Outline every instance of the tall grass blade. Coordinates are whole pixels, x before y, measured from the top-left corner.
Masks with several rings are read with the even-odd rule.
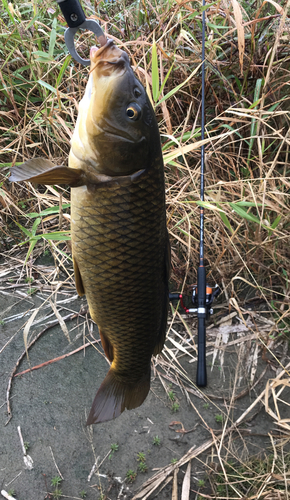
[[[257,120],[254,118],[252,118],[251,123],[251,131],[250,133],[251,135],[249,143],[248,160],[248,165],[250,160],[254,143],[254,136],[256,135],[257,127]],[[260,79],[257,79],[254,94],[254,103],[251,108],[253,109],[257,109],[257,106],[259,102],[259,99],[263,81],[260,77]]]
[[[247,212],[242,208],[238,205],[234,203],[229,203],[229,206],[241,217],[252,222],[256,222],[254,223],[260,224],[260,219],[255,216]]]
[[[156,102],[158,98],[159,94],[159,80],[158,61],[157,48],[155,39],[154,37],[152,48],[152,93],[154,101]]]

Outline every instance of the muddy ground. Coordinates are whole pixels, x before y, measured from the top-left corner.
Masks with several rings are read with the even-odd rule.
[[[243,325],[231,326],[236,319],[208,331],[209,351],[213,352],[213,347],[220,335],[220,341],[213,369],[211,369],[212,355],[208,356],[208,387],[201,391],[194,387],[196,365],[193,341],[196,334],[194,319],[176,317],[164,355],[164,361],[157,362],[152,373],[152,388],[144,404],[138,409],[123,413],[117,420],[89,427],[84,426],[96,391],[108,370],[108,363],[98,342],[70,356],[31,372],[13,378],[10,394],[12,417],[8,419],[6,399],[8,381],[19,357],[24,352],[23,327],[35,309],[42,305],[29,332],[29,339],[56,318],[49,301],[43,303],[50,295],[62,317],[82,311],[82,314],[66,322],[71,342],[67,340],[59,324],[46,330],[29,351],[29,363],[26,356],[17,368],[18,372],[71,352],[89,341],[99,338],[97,328],[84,314],[86,302],[78,297],[71,281],[61,286],[57,294],[53,293],[58,285],[57,281],[30,295],[26,292],[33,287],[23,279],[20,263],[15,267],[2,260],[0,295],[0,489],[12,493],[19,500],[42,500],[46,498],[57,498],[56,476],[63,478],[58,487],[64,498],[109,499],[131,499],[142,484],[159,469],[183,457],[192,446],[198,447],[222,431],[224,424],[228,429],[265,388],[267,379],[276,376],[277,362],[267,355],[263,358],[250,329],[243,329]],[[244,460],[250,455],[261,455],[272,451],[268,434],[278,431],[261,401],[245,418],[240,427],[241,431],[227,445],[231,455]],[[195,499],[202,479],[206,480],[209,464],[217,460],[217,449],[213,446],[192,462],[189,499]],[[25,465],[18,430],[19,425],[28,448],[27,452],[33,461],[33,467],[30,471]],[[172,481],[160,492],[157,488],[150,498],[166,499],[172,496]],[[174,342],[180,342],[179,334],[187,337],[185,344],[186,354],[176,349]],[[147,472],[139,472],[138,453],[144,453]],[[131,483],[125,480],[129,470],[138,472],[135,481]],[[252,372],[255,381],[262,377],[253,390],[247,391]],[[52,272],[53,266],[36,266],[40,274]],[[281,345],[276,354],[289,362],[285,348]],[[184,370],[188,379],[177,376],[177,369]],[[244,396],[230,403],[233,392]],[[185,469],[181,467],[178,477],[181,486]],[[225,308],[219,310],[215,318],[228,314]],[[193,339],[186,335],[184,322],[193,335]],[[187,433],[180,433],[181,424],[172,424],[173,421],[181,422]],[[113,444],[118,444],[118,449],[110,453]],[[272,326],[264,322],[264,332]],[[251,355],[254,361],[246,367]],[[92,472],[97,459],[99,466]]]

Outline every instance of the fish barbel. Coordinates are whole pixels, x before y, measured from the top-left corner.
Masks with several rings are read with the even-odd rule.
[[[133,73],[127,53],[117,48],[111,40],[101,49],[91,48],[91,70],[84,96],[79,105],[79,113],[72,139],[69,161],[69,167],[55,166],[47,160],[33,159],[12,170],[11,181],[29,180],[46,184],[64,183],[71,186],[71,215],[72,249],[76,286],[79,295],[86,295],[91,316],[98,326],[103,348],[111,366],[95,397],[88,419],[87,424],[103,422],[117,417],[126,409],[132,409],[141,405],[149,392],[150,386],[151,357],[161,352],[165,341],[168,306],[168,279],[170,263],[170,250],[166,225],[164,175],[162,155],[159,132],[153,109],[144,89]]]

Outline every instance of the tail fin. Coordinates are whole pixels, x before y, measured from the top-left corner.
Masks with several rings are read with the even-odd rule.
[[[87,421],[87,425],[108,421],[117,417],[126,409],[130,410],[139,407],[145,399],[150,389],[150,377],[151,371],[149,364],[148,372],[136,383],[121,381],[117,379],[115,372],[112,368],[109,371],[101,385],[96,395]]]

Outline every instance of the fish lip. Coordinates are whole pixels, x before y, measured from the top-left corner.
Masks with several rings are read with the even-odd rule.
[[[108,40],[104,46],[100,48],[93,46],[90,51],[91,66],[90,73],[94,72],[96,69],[107,77],[106,72],[110,73],[114,73],[117,69],[125,68],[130,66],[128,55],[124,51],[120,49],[115,45],[113,40]]]
[[[111,39],[107,39],[107,43],[103,46],[99,48],[95,46],[92,46],[90,50],[90,54],[91,60],[94,55],[99,58],[103,53],[103,52],[107,51],[107,49],[114,46],[114,41]]]
[[[100,136],[102,135],[111,137],[119,139],[125,142],[127,142],[133,144],[137,144],[141,142],[145,139],[146,141],[146,137],[144,136],[143,135],[136,140],[129,134],[123,131],[123,135],[119,133],[116,133],[115,130],[119,132],[119,129],[116,129],[112,127],[107,123],[107,128],[98,125],[98,128],[100,132]]]
[[[103,133],[108,136],[112,136],[113,137],[121,140],[132,144],[137,144],[141,142],[145,139],[147,139],[143,136],[141,137],[136,140],[132,139],[132,137],[128,134],[122,135],[116,134],[113,132],[107,131],[104,129],[103,128]]]

